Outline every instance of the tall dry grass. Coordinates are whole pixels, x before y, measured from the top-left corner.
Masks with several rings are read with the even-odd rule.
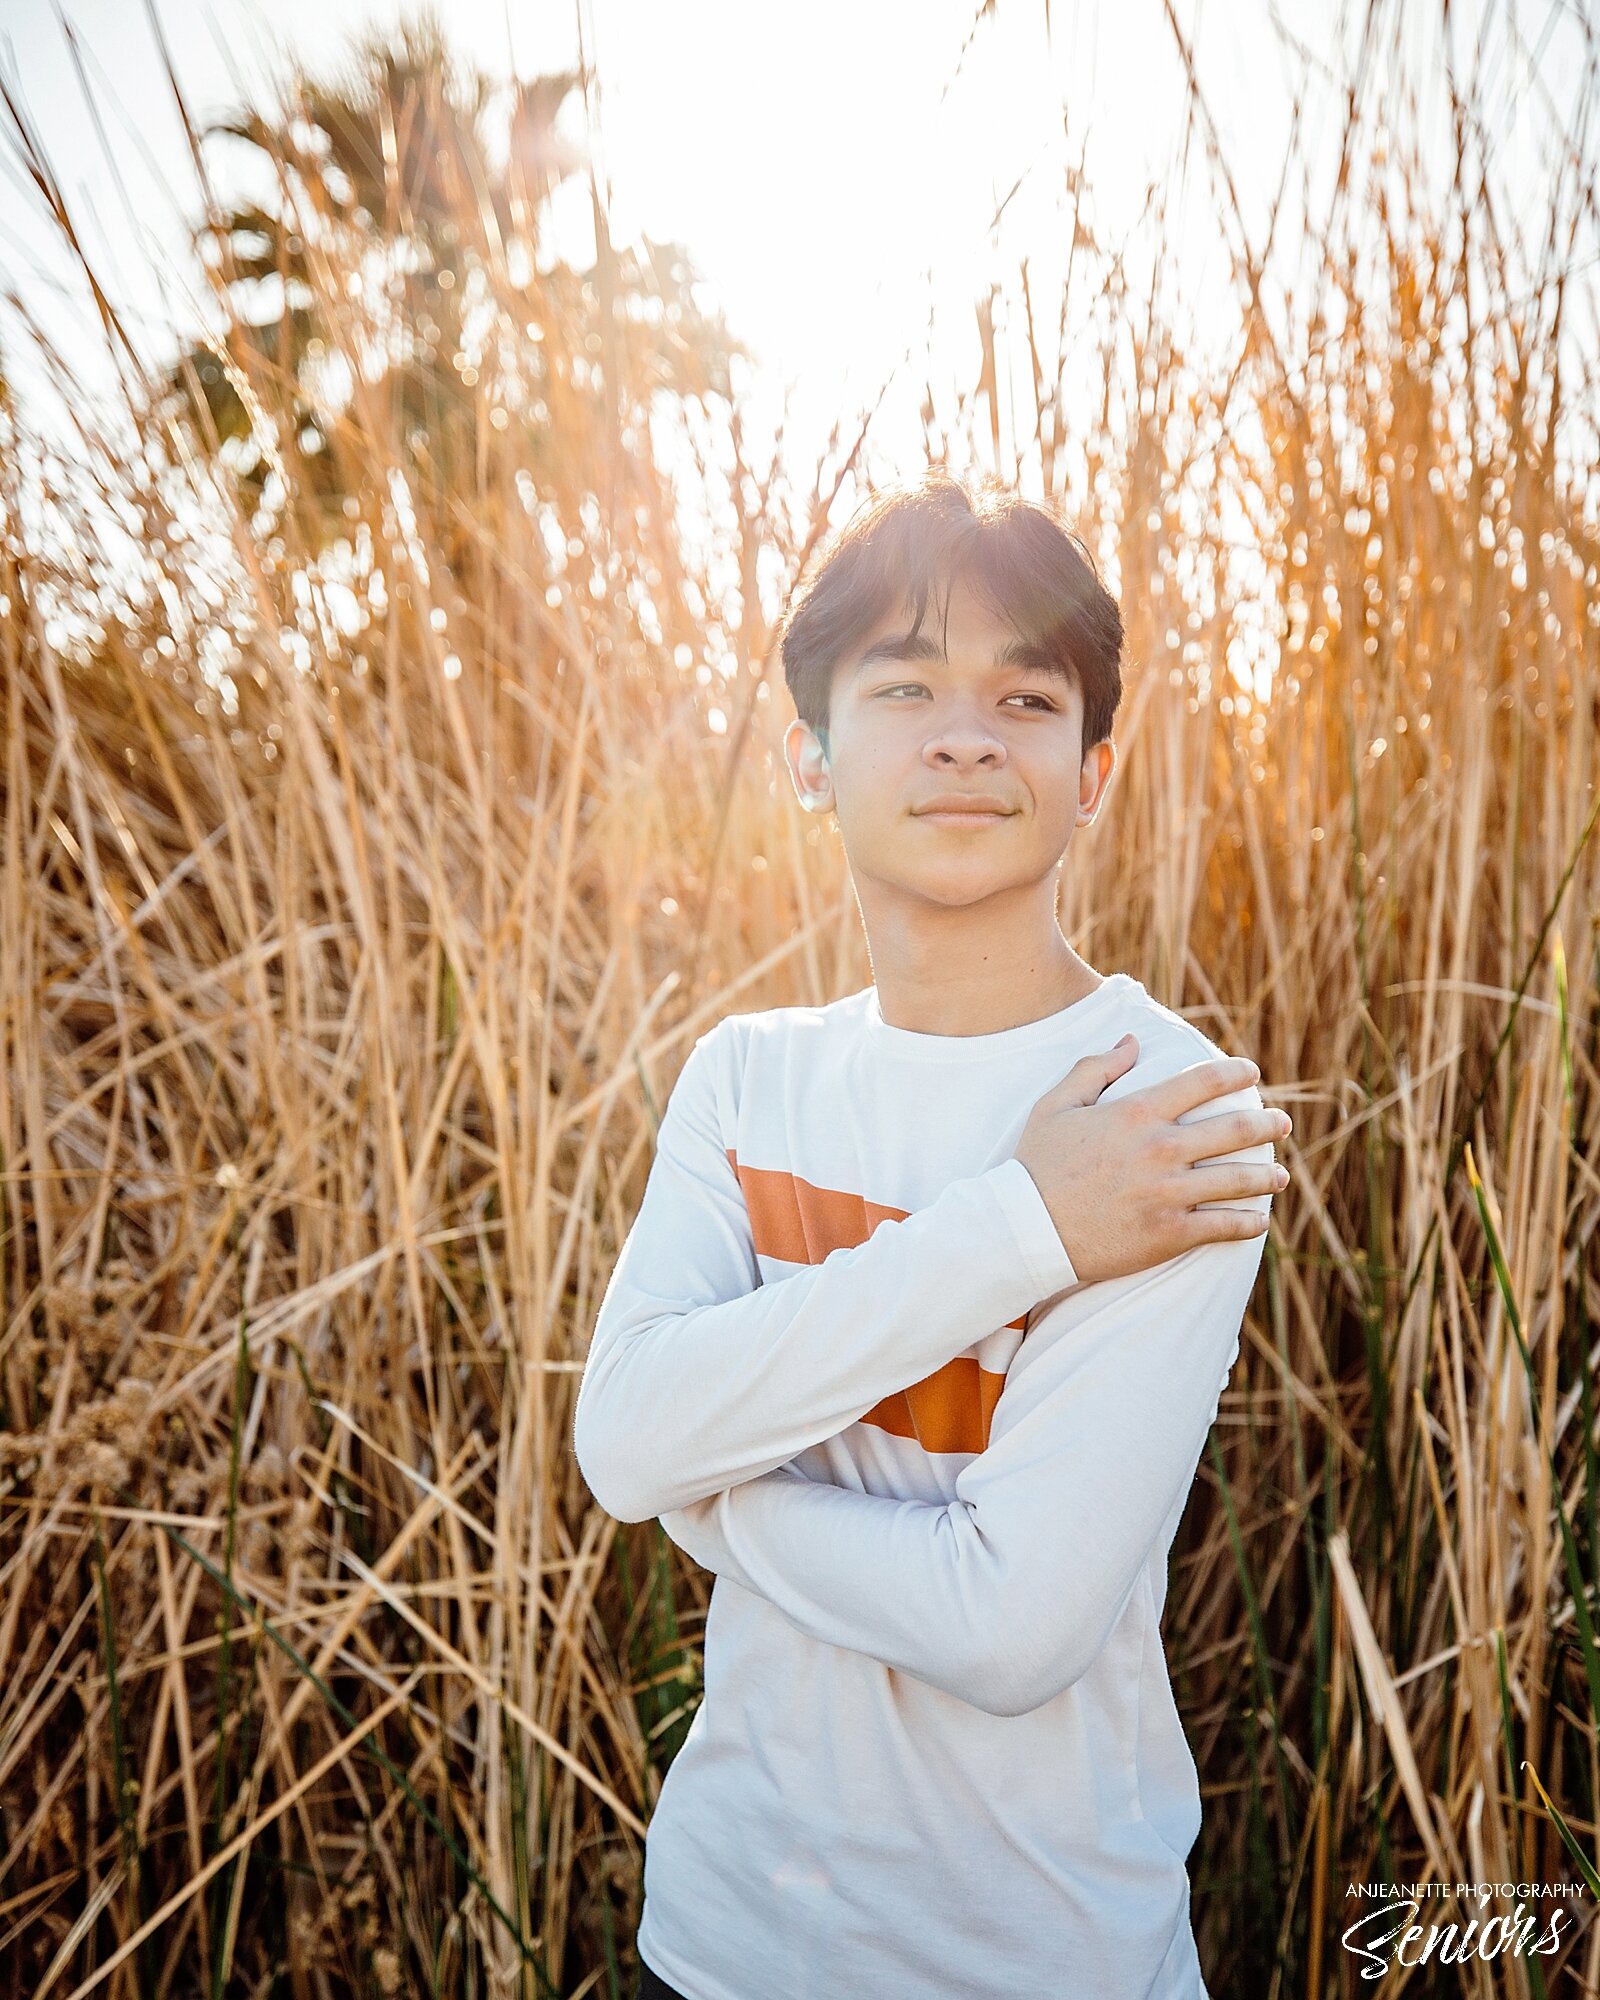
[[[834,997],[869,976],[838,844],[789,808],[774,759],[786,706],[768,640],[781,590],[872,465],[870,421],[810,472],[748,465],[714,326],[662,352],[675,281],[601,246],[589,273],[527,256],[566,169],[497,160],[423,60],[385,71],[354,127],[399,135],[372,169],[377,212],[340,197],[269,113],[255,128],[282,196],[264,231],[212,230],[219,337],[163,383],[130,364],[124,428],[94,424],[59,458],[8,408],[0,475],[3,847],[0,878],[0,1967],[19,1994],[626,1994],[645,1824],[697,1698],[705,1583],[653,1526],[620,1530],[588,1498],[568,1447],[576,1374],[678,1062],[719,1012]],[[1061,919],[1076,945],[1255,1057],[1297,1126],[1244,1344],[1175,1554],[1166,1643],[1208,1803],[1190,1873],[1211,1991],[1252,1996],[1366,1991],[1339,1939],[1352,1880],[1576,1880],[1597,1854],[1596,1133],[1600,535],[1556,422],[1573,399],[1565,270],[1582,178],[1561,182],[1531,288],[1472,174],[1484,141],[1461,97],[1456,209],[1421,200],[1421,171],[1356,93],[1336,211],[1297,277],[1300,322],[1264,302],[1270,258],[1240,253],[1241,339],[1227,380],[1193,362],[1170,294],[1137,303],[1080,190],[1066,193],[1101,288],[1051,348],[1056,306],[1007,279],[998,297],[1029,333],[1036,401],[1002,441],[992,372],[947,412],[952,459],[1012,451],[1037,489],[1068,485],[1059,386],[1098,367],[1109,388],[1067,496],[1115,561],[1131,656],[1109,809],[1066,873]],[[1556,1960],[1436,1967],[1385,1988],[1485,1995],[1595,1990],[1600,1931]],[[248,324],[239,257],[267,242],[280,319]],[[1271,702],[1240,690],[1226,663],[1278,652]],[[317,401],[319,357],[389,357]],[[427,276],[448,267],[482,310],[451,318]],[[71,227],[48,160],[28,161]]]

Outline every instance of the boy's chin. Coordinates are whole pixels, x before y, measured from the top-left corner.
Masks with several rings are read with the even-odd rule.
[[[940,871],[916,870],[903,872],[873,871],[877,888],[903,902],[953,910],[974,907],[1001,896],[1025,894],[1045,882],[1054,883],[1055,864],[1041,877],[970,867],[948,867]]]

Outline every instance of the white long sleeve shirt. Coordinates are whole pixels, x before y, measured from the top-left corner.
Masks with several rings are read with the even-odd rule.
[[[1082,1057],[1135,1033],[1138,1061],[1101,1095],[1110,1100],[1224,1053],[1127,974],[1117,974],[1058,1014],[987,1036],[931,1036],[885,1024],[873,987],[830,1005],[728,1017],[697,1042],[670,1097],[643,1200],[600,1310],[577,1402],[574,1448],[592,1492],[620,1520],[661,1519],[671,1537],[715,1574],[705,1634],[703,1702],[661,1788],[646,1844],[640,1954],[691,2000],[1204,2000],[1184,1863],[1201,1824],[1198,1779],[1172,1696],[1159,1630],[1168,1554],[1238,1343],[1265,1238],[1205,1245],[1125,1278],[1080,1284],[1036,1185],[1012,1152],[1034,1103]],[[1253,1086],[1199,1104],[1183,1122],[1262,1103]],[[1266,1210],[1266,1193],[1220,1205]]]

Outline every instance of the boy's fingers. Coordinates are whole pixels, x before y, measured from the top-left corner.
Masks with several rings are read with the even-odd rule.
[[[1245,1239],[1262,1233],[1269,1227],[1269,1214],[1256,1209],[1219,1209],[1195,1209],[1188,1213],[1187,1230],[1191,1244]]]
[[[1184,1157],[1192,1162],[1209,1159],[1263,1145],[1274,1146],[1292,1130],[1287,1114],[1276,1109],[1262,1109],[1218,1114],[1181,1124],[1178,1144]]]
[[[1219,1059],[1197,1064],[1146,1088],[1140,1093],[1154,1112],[1172,1120],[1215,1097],[1244,1089],[1258,1082],[1261,1071],[1252,1060],[1240,1057]]]
[[[1195,1202],[1206,1202],[1246,1198],[1279,1192],[1288,1182],[1288,1173],[1277,1161],[1232,1162],[1194,1167],[1189,1171],[1195,1177]]]
[[[1110,1049],[1081,1057],[1058,1083],[1044,1094],[1059,1103],[1085,1105],[1093,1103],[1107,1084],[1123,1073],[1137,1054],[1137,1042],[1131,1035]]]

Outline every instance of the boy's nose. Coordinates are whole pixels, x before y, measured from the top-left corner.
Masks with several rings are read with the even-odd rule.
[[[934,768],[994,768],[1004,763],[1007,754],[1003,740],[979,718],[952,716],[941,721],[926,739],[923,753],[924,761]]]

